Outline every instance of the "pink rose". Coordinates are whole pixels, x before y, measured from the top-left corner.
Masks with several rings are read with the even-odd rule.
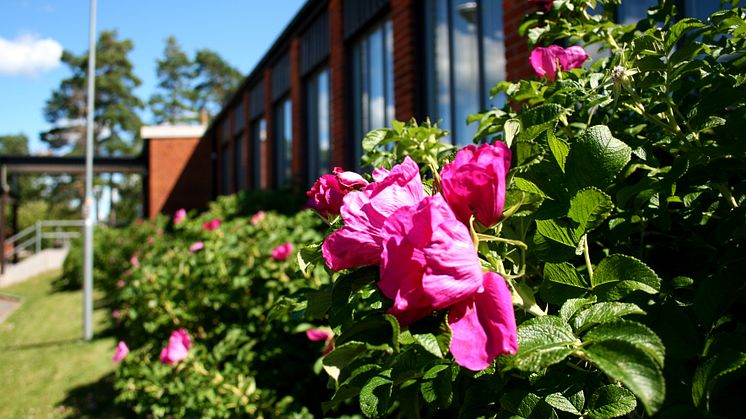
[[[307,338],[312,341],[325,341],[325,346],[321,353],[324,355],[326,355],[334,349],[334,335],[332,331],[325,329],[308,329],[306,333]]]
[[[253,225],[255,225],[262,221],[266,215],[266,213],[265,212],[260,210],[261,211],[256,212],[251,218],[250,223]]]
[[[552,81],[555,80],[558,69],[565,71],[580,67],[589,57],[582,47],[578,46],[573,46],[566,48],[556,45],[552,45],[548,47],[538,47],[533,50],[530,55],[530,62],[536,73],[541,77],[545,77]]]
[[[291,243],[287,242],[277,246],[272,252],[271,257],[276,260],[280,261],[284,261],[291,255],[293,251],[293,247]]]
[[[212,231],[217,229],[219,228],[221,224],[221,220],[219,218],[215,218],[203,224],[203,228],[208,231]]]
[[[117,319],[117,320],[120,319],[121,315],[120,311],[117,309],[113,309],[111,313],[112,318]]]
[[[117,288],[124,288],[126,284],[124,280],[123,279],[119,279],[116,284]]]
[[[194,243],[189,247],[190,252],[194,253],[204,248],[204,243],[200,241]]]
[[[184,219],[186,219],[187,214],[185,209],[181,208],[174,213],[173,220],[173,224],[176,225],[180,224]]]
[[[483,280],[480,262],[469,232],[465,225],[459,221],[441,195],[424,198],[418,205],[402,208],[390,216],[383,226],[383,247],[381,255],[381,272],[378,284],[384,295],[395,301],[390,311],[404,326],[428,315],[434,310],[447,308],[475,293],[482,285]]]
[[[306,194],[309,198],[307,206],[317,211],[322,217],[327,218],[331,215],[338,215],[345,195],[354,190],[362,189],[369,183],[357,173],[343,171],[340,167],[335,167],[332,174],[323,175],[318,179]]]
[[[545,9],[546,10],[550,10],[552,6],[553,0],[528,0],[529,4],[534,4],[543,5]]]
[[[172,365],[185,359],[191,346],[191,340],[187,332],[183,328],[172,332],[169,339],[169,343],[167,347],[163,348],[160,354],[160,362],[168,365]]]
[[[115,353],[112,359],[112,361],[116,363],[121,361],[122,360],[128,355],[129,351],[128,347],[124,341],[119,341],[119,342],[115,350]]]
[[[331,234],[322,244],[322,253],[328,266],[336,271],[353,267],[378,264],[381,258],[382,242],[381,228],[388,217],[400,208],[416,204],[424,198],[423,188],[417,164],[408,156],[402,163],[393,167],[391,171],[379,168],[374,171],[375,182],[369,184],[361,191],[350,192],[344,198],[340,212],[345,226]]]
[[[456,155],[454,161],[445,165],[441,172],[442,189],[444,197],[451,207],[459,220],[468,225],[470,217],[474,213],[476,220],[485,226],[494,225],[499,219],[503,211],[506,189],[506,176],[510,167],[511,153],[508,147],[502,142],[497,142],[493,145],[483,144],[479,146],[471,145],[464,147]]]
[[[139,261],[137,254],[131,255],[130,262],[133,267],[139,267],[140,264]]]
[[[515,315],[510,291],[504,279],[496,273],[488,272],[483,275],[483,291],[476,292],[470,297],[455,304],[449,311],[448,320],[452,333],[450,350],[458,364],[468,369],[476,371],[486,369],[499,354],[514,354],[517,350],[517,333]]]

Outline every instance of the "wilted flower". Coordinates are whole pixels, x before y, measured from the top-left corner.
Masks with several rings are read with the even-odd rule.
[[[186,217],[187,215],[186,210],[183,208],[177,210],[174,214],[173,219],[173,224],[176,225],[180,224]]]
[[[215,218],[203,224],[203,228],[208,231],[212,231],[217,229],[219,228],[221,224],[221,220],[219,218]]]
[[[309,340],[314,341],[325,341],[325,346],[321,353],[324,355],[326,355],[334,349],[334,335],[332,331],[327,329],[322,329],[314,328],[306,331],[306,335]]]
[[[326,218],[330,215],[338,215],[345,195],[352,191],[361,189],[368,185],[367,181],[357,173],[345,171],[338,167],[335,167],[332,174],[323,175],[317,180],[306,194],[309,198],[307,206],[317,211],[322,217]]]
[[[582,47],[578,46],[573,46],[566,48],[556,45],[552,45],[548,47],[538,47],[533,50],[530,55],[530,63],[539,76],[548,78],[550,80],[555,80],[558,69],[565,71],[580,67],[589,57]]]
[[[192,253],[196,252],[204,248],[204,243],[200,241],[199,241],[192,244],[189,249]]]
[[[112,359],[114,363],[119,362],[125,358],[129,352],[129,350],[125,342],[120,340],[115,350],[115,353]]]
[[[172,332],[169,339],[169,343],[167,347],[163,348],[160,354],[160,362],[165,364],[172,365],[185,359],[191,346],[191,340],[187,332],[183,328]]]
[[[321,250],[328,267],[336,271],[353,267],[378,264],[381,258],[382,242],[381,229],[387,218],[400,208],[416,204],[424,198],[423,188],[417,164],[407,156],[402,164],[394,166],[390,171],[383,169],[376,169],[373,174],[376,181],[367,185],[363,190],[350,192],[344,198],[340,213],[344,221],[344,227],[334,232],[324,242]]]
[[[293,247],[291,243],[287,242],[277,246],[272,252],[271,257],[276,260],[283,261],[287,259],[293,251]]]
[[[262,221],[266,215],[265,211],[261,211],[256,212],[251,218],[250,223],[253,225],[255,225]]]
[[[483,144],[479,146],[471,145],[462,148],[456,155],[454,161],[445,165],[441,172],[442,189],[444,197],[451,207],[459,220],[468,225],[472,212],[478,222],[485,226],[494,225],[499,219],[503,210],[506,191],[506,176],[510,168],[511,156],[510,150],[503,142],[497,142],[493,145]]]

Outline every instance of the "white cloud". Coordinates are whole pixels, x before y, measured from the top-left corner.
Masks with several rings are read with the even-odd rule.
[[[22,35],[13,40],[8,40],[0,37],[0,75],[12,75],[35,76],[45,71],[50,70],[59,66],[63,49],[61,45],[51,38],[41,39],[37,36],[31,35]]]

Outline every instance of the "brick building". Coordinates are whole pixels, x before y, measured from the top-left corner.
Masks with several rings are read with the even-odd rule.
[[[149,142],[148,214],[169,213],[180,207],[197,208],[219,195],[260,188],[303,190],[334,166],[356,170],[361,153],[360,140],[371,129],[389,126],[392,120],[423,119],[428,116],[452,133],[448,140],[458,145],[469,144],[476,127],[466,125],[466,116],[502,102],[502,98],[489,99],[489,88],[503,79],[514,80],[532,76],[525,39],[517,35],[521,17],[539,7],[522,0],[308,0],[200,137],[185,138],[178,133],[142,133]],[[618,20],[627,23],[640,19],[655,0],[625,0],[617,10]],[[680,0],[682,8],[697,16],[707,13],[696,0]]]

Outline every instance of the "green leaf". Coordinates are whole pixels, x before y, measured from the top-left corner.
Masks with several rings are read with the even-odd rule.
[[[593,328],[585,334],[582,338],[584,344],[589,344],[613,340],[625,341],[634,345],[639,349],[644,351],[662,367],[664,366],[665,348],[660,338],[650,329],[646,326],[637,322],[626,320],[619,320],[608,323],[601,324]]]
[[[314,266],[319,264],[323,264],[324,262],[323,256],[321,250],[321,245],[317,244],[303,247],[297,254],[297,259],[300,270],[307,278],[310,276]]]
[[[517,189],[526,192],[532,193],[540,196],[543,198],[549,198],[537,185],[530,181],[526,179],[517,176],[513,178]]]
[[[611,378],[619,381],[632,391],[642,402],[648,415],[653,415],[661,406],[665,397],[665,382],[662,372],[654,360],[649,357],[646,353],[630,343],[622,341],[608,341],[596,343],[584,349],[585,357]]]
[[[428,352],[439,358],[443,358],[443,354],[440,349],[437,339],[433,334],[428,333],[426,334],[414,334],[412,335],[415,341],[423,348]]]
[[[630,303],[608,302],[603,302],[595,304],[576,315],[573,321],[573,326],[575,330],[579,332],[584,330],[595,324],[605,323],[619,320],[620,317],[631,314],[645,314],[645,312],[636,305]]]
[[[576,234],[575,230],[556,220],[551,219],[549,220],[536,220],[537,230],[541,235],[551,240],[565,245],[575,249],[579,241],[579,238]]]
[[[367,351],[367,345],[359,342],[351,342],[338,346],[331,352],[324,357],[322,362],[326,372],[336,380],[339,378],[339,372],[355,360],[359,356]]]
[[[400,327],[396,318],[388,314],[383,315],[372,315],[359,320],[355,322],[350,326],[344,329],[341,335],[337,337],[336,343],[341,345],[352,341],[368,343],[374,345],[390,345],[394,350],[398,351]]]
[[[512,357],[511,362],[514,367],[526,371],[537,371],[556,363],[560,362],[573,352],[578,341],[569,325],[559,317],[553,316],[541,316],[528,320],[520,325],[517,330],[519,347],[516,355]]]
[[[420,384],[420,391],[425,401],[429,404],[435,404],[441,408],[445,408],[449,406],[453,397],[451,369],[449,365],[441,364],[433,367],[425,373],[423,377],[424,381]]]
[[[673,25],[671,27],[665,38],[665,49],[667,52],[671,50],[679,40],[687,31],[705,26],[703,23],[696,19],[692,18],[685,18],[680,20]]]
[[[650,294],[655,294],[659,292],[661,280],[655,272],[640,260],[630,256],[617,254],[609,256],[603,259],[594,272],[591,284],[593,288],[593,293],[598,296],[600,300],[607,301],[619,300],[632,292],[638,290]]]
[[[578,312],[585,307],[590,305],[596,302],[596,298],[597,297],[593,296],[589,298],[584,298],[570,299],[565,302],[562,306],[560,310],[560,318],[567,322]]]
[[[719,380],[726,376],[735,372],[746,366],[746,353],[734,350],[724,350],[703,362],[697,368],[694,375],[692,385],[692,396],[695,406],[700,408],[705,407],[709,410],[709,401],[712,391]]]
[[[520,131],[521,126],[519,120],[515,119],[509,119],[504,123],[505,142],[509,148],[510,148],[515,138]]]
[[[390,130],[385,128],[371,131],[366,134],[362,141],[362,146],[363,150],[367,151],[371,151],[375,149],[386,137]]]
[[[556,409],[562,411],[578,415],[581,415],[577,408],[564,396],[560,393],[552,393],[544,398],[545,402]]]
[[[613,418],[625,415],[633,411],[637,405],[637,402],[634,394],[625,388],[617,385],[607,385],[597,389],[593,394],[589,400],[587,415],[592,418],[601,419]]]
[[[568,144],[563,140],[558,138],[554,135],[553,131],[548,131],[547,139],[550,150],[563,173],[565,172],[566,159],[569,153],[570,148]]]
[[[577,141],[572,144],[566,163],[566,169],[567,177],[576,191],[588,186],[603,188],[614,178],[629,161],[631,157],[631,148],[621,141],[613,137],[608,127],[601,125],[589,128]]]
[[[596,188],[587,188],[579,191],[571,200],[568,215],[570,219],[580,224],[578,233],[582,234],[591,230],[599,226],[610,214],[614,206],[610,197],[605,193]]]
[[[544,267],[544,279],[550,281],[567,285],[586,290],[589,286],[586,282],[577,272],[572,264],[565,262],[557,264],[550,263],[546,263]]]
[[[388,371],[387,371],[370,379],[360,390],[360,403],[361,411],[368,417],[380,417],[385,415],[390,407],[393,387],[393,381],[387,375]]]
[[[524,141],[529,141],[534,139],[540,134],[556,124],[565,111],[564,107],[560,105],[552,103],[548,103],[539,106],[522,113],[520,117],[522,122],[522,130],[519,135],[519,140]]]
[[[519,390],[514,390],[503,395],[500,399],[501,408],[506,411],[516,415],[521,418],[537,419],[542,418],[556,418],[557,416],[550,405],[547,404],[542,398],[535,394]]]

